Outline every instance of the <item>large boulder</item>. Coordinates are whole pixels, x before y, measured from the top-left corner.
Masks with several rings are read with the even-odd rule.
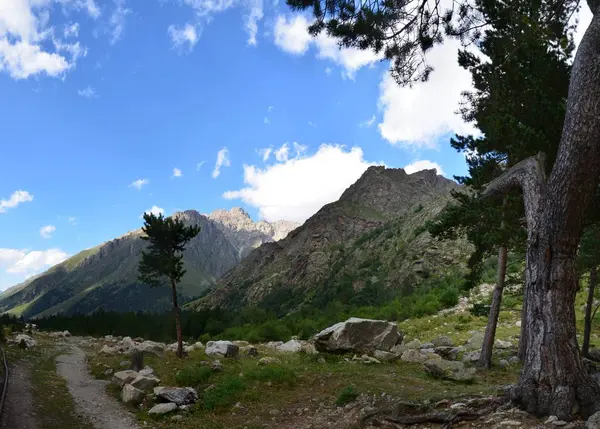
[[[600,429],[600,412],[597,412],[590,417],[589,417],[585,424],[585,429]]]
[[[372,352],[376,350],[388,351],[397,344],[401,343],[404,335],[398,330],[396,324],[381,320],[375,320],[355,318],[351,318],[346,321],[338,323],[322,331],[315,335],[314,342],[316,349],[321,352],[339,353],[352,352]]]
[[[128,404],[137,405],[141,403],[145,397],[145,393],[141,390],[135,387],[130,384],[126,384],[122,390],[121,398],[124,403]]]
[[[107,345],[104,345],[100,351],[101,354],[109,355],[113,355],[118,354],[119,350],[115,347],[111,347]]]
[[[154,415],[162,415],[176,410],[179,407],[174,403],[161,403],[154,406],[150,409],[148,413]]]
[[[136,345],[134,341],[130,338],[132,337],[125,337],[121,340],[120,344],[122,348],[128,351],[132,350],[135,346]]]
[[[466,368],[461,362],[441,360],[442,359],[432,359],[425,361],[423,365],[426,372],[434,377],[463,382],[470,382],[474,380],[476,370],[473,368]]]
[[[411,349],[407,349],[401,356],[401,360],[405,362],[422,363],[430,359],[430,356],[426,352],[419,350]]]
[[[198,399],[198,394],[193,388],[189,387],[158,387],[154,389],[154,393],[159,400],[163,402],[169,402],[174,403],[178,406],[183,405],[187,405],[196,403]]]
[[[239,355],[239,347],[231,342],[229,341],[209,341],[206,345],[205,351],[206,355],[211,356],[233,358],[237,358]]]
[[[22,342],[24,343],[26,348],[30,348],[35,347],[37,343],[35,339],[34,340],[31,336],[24,334],[17,334],[15,338],[14,343],[19,344]]]
[[[146,353],[155,355],[160,356],[164,353],[166,349],[166,345],[164,344],[151,341],[144,341],[134,346],[134,349],[138,351],[142,351]]]
[[[277,347],[277,350],[281,352],[291,353],[295,353],[299,352],[302,348],[302,344],[298,341],[294,339],[291,340]]]
[[[132,386],[143,391],[150,391],[161,382],[158,378],[151,376],[138,375],[131,383]]]
[[[125,385],[125,384],[129,384],[138,377],[138,373],[134,371],[130,370],[123,370],[125,371],[120,371],[113,374],[112,381],[115,384],[121,387]]]

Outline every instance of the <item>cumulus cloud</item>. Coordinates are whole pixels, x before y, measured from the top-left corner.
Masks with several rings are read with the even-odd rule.
[[[78,58],[85,55],[86,51],[78,42],[67,43],[59,39],[58,33],[50,23],[51,12],[55,11],[50,0],[13,0],[1,2],[0,7],[0,72],[4,71],[14,79],[25,79],[31,76],[43,74],[53,77],[58,77],[74,67]],[[91,16],[96,17],[100,15],[100,10],[93,0],[84,1],[59,1],[64,8],[81,9]],[[73,24],[63,30],[60,35],[71,39],[78,36],[78,24]]]
[[[168,27],[168,33],[171,39],[174,48],[180,48],[187,44],[188,50],[191,51],[199,39],[199,35],[196,30],[196,27],[190,24],[191,23],[187,23],[182,27],[177,27],[173,25]]]
[[[95,89],[89,86],[87,86],[87,87],[81,90],[78,90],[78,95],[87,98],[92,98],[97,96]]]
[[[160,215],[160,214],[164,215],[165,211],[164,209],[155,205],[152,206],[152,207],[144,212],[144,214],[153,214],[156,216]],[[143,217],[143,214],[142,216],[139,217]]]
[[[274,42],[278,47],[287,52],[296,55],[304,55],[313,44],[316,48],[318,58],[329,60],[343,67],[343,77],[354,78],[356,71],[365,66],[372,65],[383,59],[383,53],[377,54],[370,50],[362,50],[355,48],[340,48],[337,41],[333,38],[328,36],[323,32],[314,39],[308,32],[308,27],[311,23],[306,16],[298,14],[291,17],[281,15],[277,17],[274,29]],[[325,70],[327,74],[332,73],[329,68]]]
[[[128,186],[131,187],[132,187],[138,190],[138,191],[142,189],[142,187],[146,185],[150,182],[149,179],[144,179],[138,179],[133,182]]]
[[[173,171],[172,178],[175,178],[182,177],[182,170],[181,170],[178,168],[174,168]]]
[[[220,174],[222,167],[229,167],[231,164],[229,157],[229,151],[227,147],[224,147],[218,151],[214,169],[213,168],[212,177],[217,178]]]
[[[258,208],[262,218],[268,221],[287,220],[301,222],[305,220],[326,204],[338,199],[347,187],[354,183],[372,163],[365,160],[362,149],[357,147],[347,150],[344,146],[329,144],[320,145],[317,152],[309,156],[296,156],[263,168],[252,165],[244,165],[244,182],[247,186],[241,189],[225,192],[222,197],[231,200],[238,199],[251,206]]]
[[[55,265],[67,259],[69,255],[57,248],[39,251],[35,251],[0,248],[0,268],[5,269],[7,273],[14,274],[23,274],[30,276],[38,273],[45,269]]]
[[[56,231],[56,227],[53,225],[46,225],[48,226],[43,226],[39,231],[42,238],[49,239],[51,238],[53,233]]]
[[[7,199],[0,199],[0,213],[5,213],[9,209],[17,207],[20,203],[31,202],[33,199],[33,195],[26,191],[21,190],[17,190]]]
[[[379,107],[383,114],[382,122],[378,126],[382,137],[392,144],[398,144],[418,148],[427,147],[431,148],[436,146],[436,139],[448,133],[477,134],[474,125],[465,123],[457,112],[463,91],[472,89],[470,73],[458,66],[457,55],[460,44],[453,40],[447,40],[444,44],[435,46],[427,55],[428,63],[435,68],[428,81],[411,87],[400,87],[394,80],[389,73],[385,73],[380,85]]]
[[[428,160],[417,160],[405,166],[404,169],[408,174],[412,174],[419,171],[431,169],[436,169],[438,175],[444,175],[442,168],[439,164]]]

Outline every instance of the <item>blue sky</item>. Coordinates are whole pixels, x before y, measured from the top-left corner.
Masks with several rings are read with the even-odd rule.
[[[470,76],[456,65],[456,45],[447,45],[432,52],[429,60],[438,70],[429,83],[409,89],[398,88],[386,73],[387,66],[372,53],[338,49],[334,41],[322,35],[314,41],[305,33],[310,17],[292,14],[283,1],[191,0],[13,0],[0,4],[0,214],[0,290],[14,284],[74,254],[141,226],[140,215],[149,208],[169,214],[177,210],[194,209],[205,212],[242,205],[254,218],[302,220],[341,194],[372,163],[413,170],[435,166],[447,177],[465,172],[464,158],[449,147],[448,138],[453,132],[469,132],[473,129],[454,114],[462,91],[469,88]]]

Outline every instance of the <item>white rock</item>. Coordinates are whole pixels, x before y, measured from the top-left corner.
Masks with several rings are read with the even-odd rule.
[[[138,377],[139,374],[135,371],[131,370],[123,370],[125,371],[120,371],[113,374],[112,382],[117,385],[120,386],[124,386],[125,384],[129,384]]]
[[[327,328],[315,335],[314,342],[316,349],[321,352],[371,352],[375,350],[379,350],[388,351],[397,344],[401,343],[403,335],[397,328],[397,324],[386,321],[356,318],[353,317],[343,322],[338,323]]]
[[[158,378],[150,376],[138,375],[130,384],[134,387],[140,390],[145,391],[149,391],[159,384],[160,384],[160,380]]]
[[[136,405],[142,402],[145,396],[143,391],[135,387],[130,384],[126,384],[122,390],[121,398],[124,403]]]
[[[205,353],[209,356],[219,356],[226,357],[237,358],[239,351],[239,347],[231,342],[229,341],[209,341],[206,346]]]
[[[277,350],[281,352],[294,353],[295,353],[299,352],[302,348],[302,344],[296,340],[291,340],[277,347]]]
[[[156,415],[160,415],[168,413],[173,411],[177,409],[177,405],[174,403],[162,403],[156,405],[150,409],[148,413],[151,414]]]

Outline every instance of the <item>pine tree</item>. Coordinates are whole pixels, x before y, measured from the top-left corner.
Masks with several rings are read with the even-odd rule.
[[[139,266],[138,278],[140,282],[154,286],[161,286],[167,279],[172,289],[172,295],[176,326],[178,347],[177,354],[179,358],[183,357],[182,335],[180,317],[180,310],[177,297],[177,285],[186,272],[183,265],[183,254],[186,244],[200,232],[200,226],[190,226],[186,227],[180,219],[164,218],[161,213],[157,216],[151,213],[145,213],[143,231],[146,235],[141,238],[149,242],[146,250],[142,251],[142,256]]]
[[[554,163],[541,153],[507,166],[505,172],[490,183],[483,193],[483,197],[504,196],[512,189],[522,189],[527,232],[525,284],[521,342],[524,346],[523,367],[519,381],[510,392],[511,398],[529,412],[540,415],[555,415],[562,420],[571,420],[575,408],[585,416],[600,410],[600,386],[589,377],[577,344],[574,305],[577,286],[575,259],[587,212],[593,202],[600,177],[600,81],[600,0],[586,0],[594,16],[578,47],[572,67],[562,133],[558,145]],[[481,12],[486,8],[509,3],[517,11],[533,9],[539,12],[525,15],[531,26],[541,33],[555,32],[557,22],[566,23],[579,4],[579,0],[510,0],[504,3],[493,0],[459,1],[454,11],[443,11],[438,0],[424,0],[356,2],[352,0],[286,0],[293,8],[301,10],[311,8],[316,19],[309,29],[314,36],[323,30],[340,41],[341,45],[384,52],[391,65],[392,74],[400,84],[426,79],[433,70],[426,64],[424,53],[437,43],[443,43],[444,34],[477,41],[494,21]],[[570,43],[567,38],[550,49],[558,49]],[[537,77],[522,69],[523,74],[533,81]],[[525,141],[513,141],[514,145],[528,147]]]

